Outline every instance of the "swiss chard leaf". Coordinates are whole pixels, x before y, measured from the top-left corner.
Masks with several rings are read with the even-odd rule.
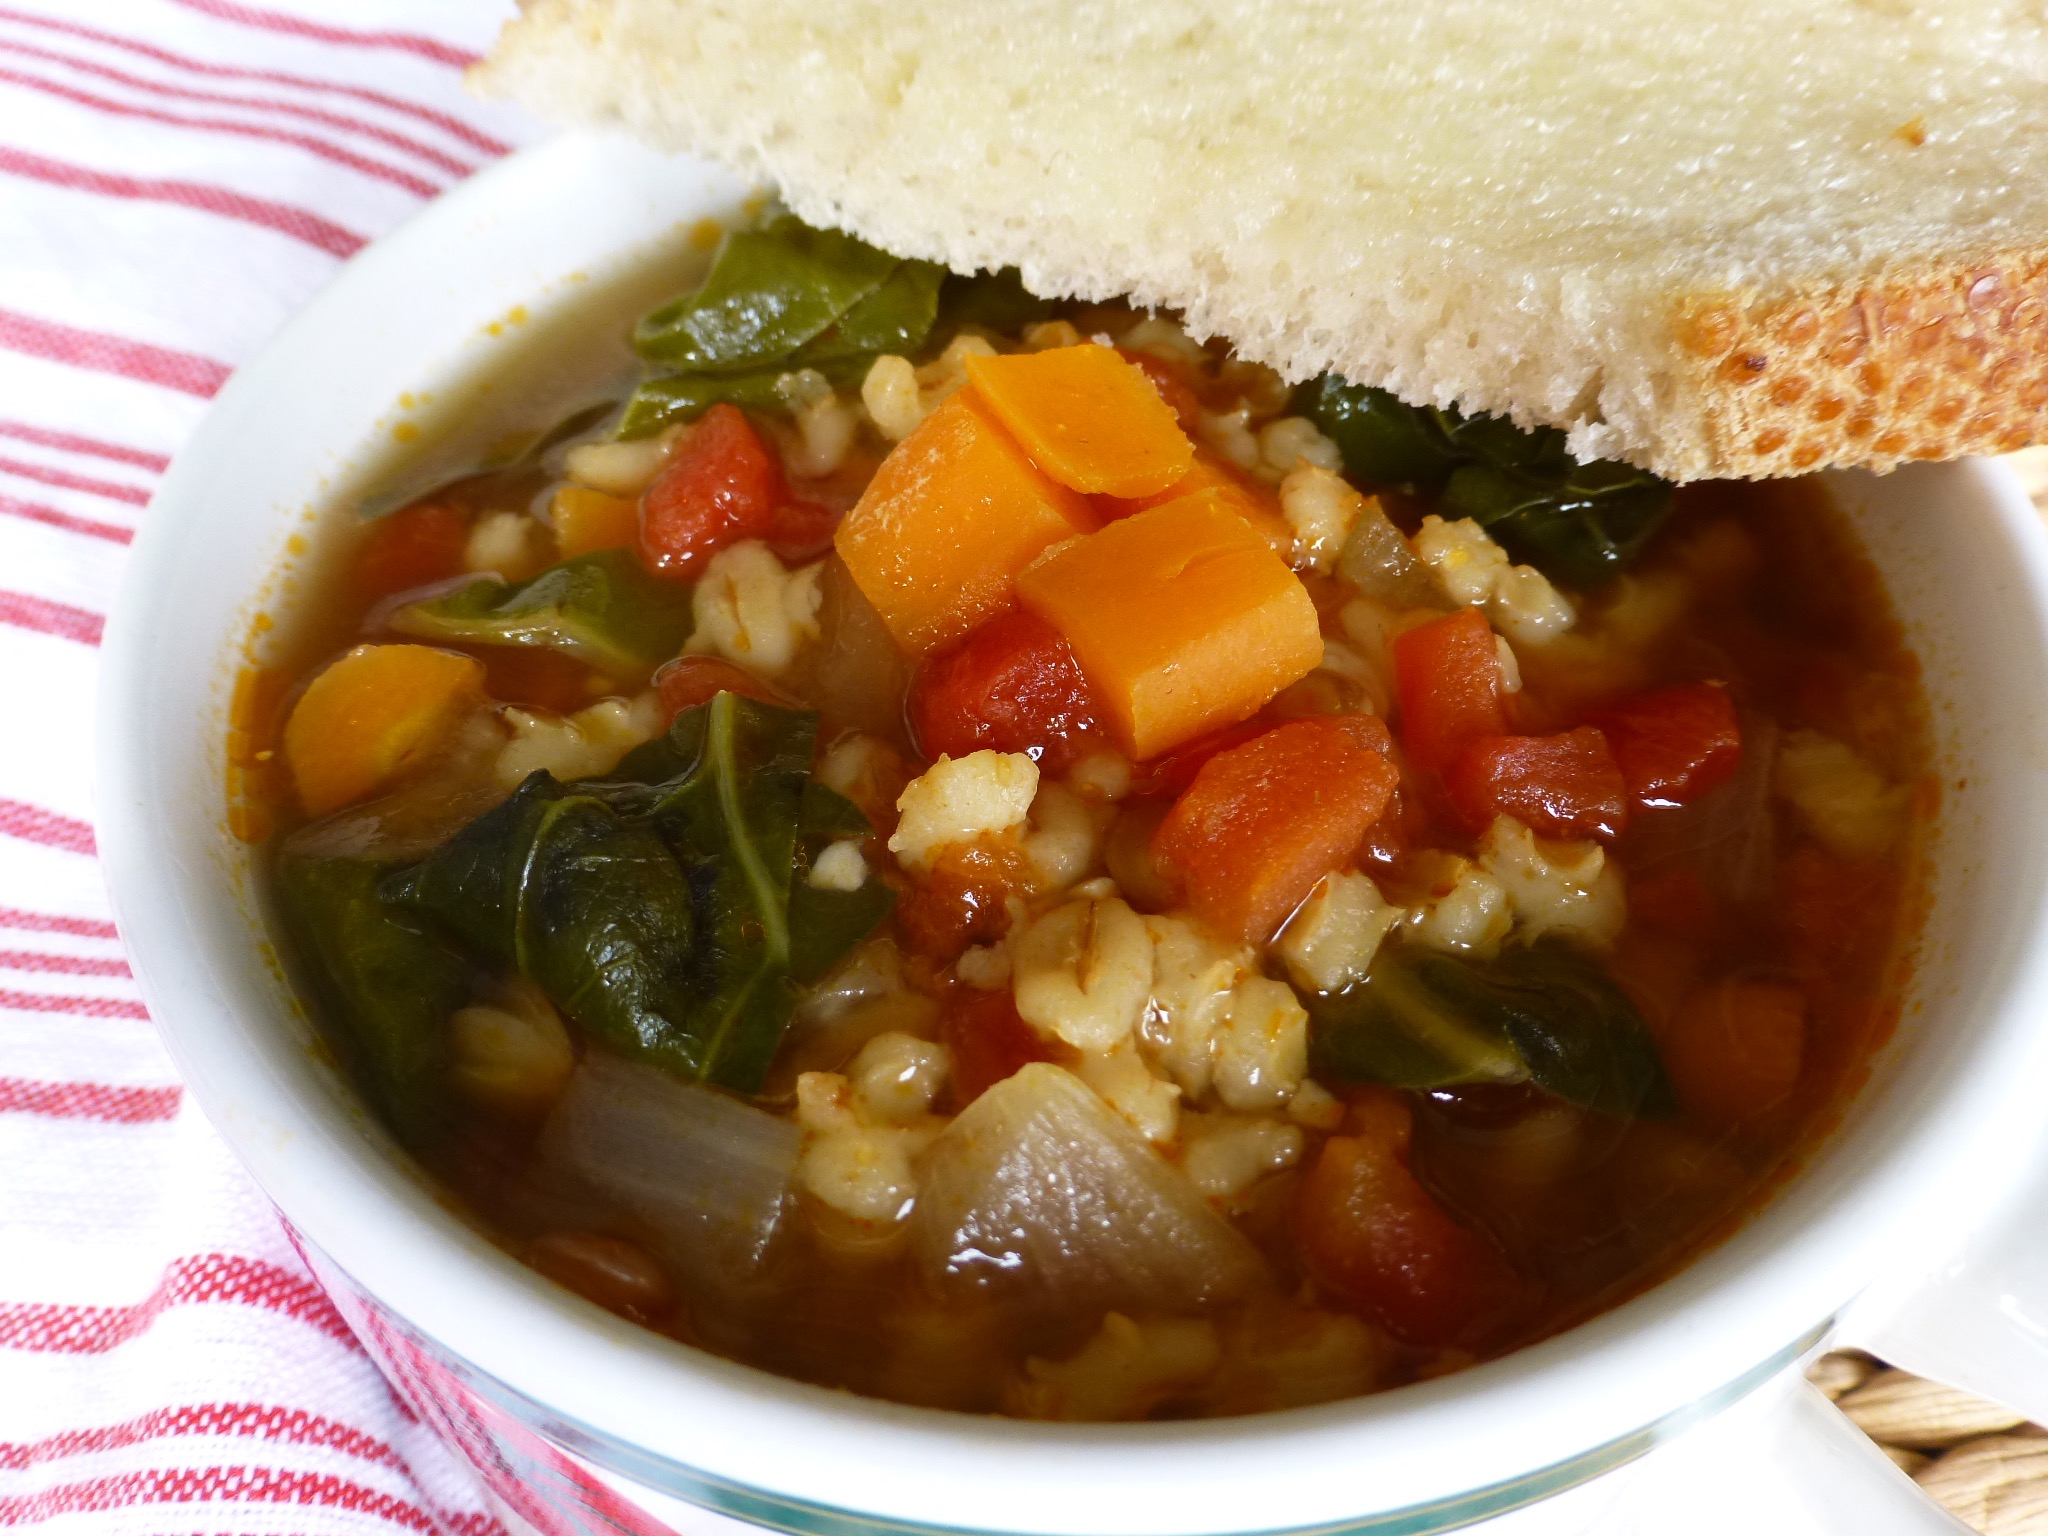
[[[625,818],[601,798],[561,785],[543,770],[529,777],[511,799],[473,822],[423,863],[393,879],[388,894],[443,925],[482,955],[533,980],[559,1009],[618,1050],[689,1078],[716,1077],[720,1062],[696,1020],[703,981],[693,937],[698,919],[692,880],[661,837],[646,825]]]
[[[433,936],[415,914],[379,896],[387,867],[368,860],[342,857],[307,857],[285,853],[276,861],[275,893],[283,920],[308,966],[312,987],[377,1104],[404,1143],[418,1149],[431,1141],[443,1118],[440,1109],[449,1052],[447,1020],[469,993],[468,964]]]
[[[718,402],[763,412],[785,408],[777,381],[794,370],[817,368],[837,386],[859,380],[874,357],[884,352],[910,353],[923,344],[937,314],[944,269],[930,262],[900,260],[839,232],[814,230],[790,216],[728,236],[702,288],[645,316],[635,334],[642,357],[676,371],[643,382],[630,401],[617,430],[621,438],[641,437],[696,417]]]
[[[1369,1081],[1414,1088],[1476,1082],[1526,1080],[1570,1102],[1620,1117],[1664,1117],[1674,1112],[1672,1089],[1641,1015],[1594,958],[1562,944],[1541,943],[1483,962],[1389,947],[1376,957],[1365,981],[1343,993],[1311,999],[1312,1043],[1318,1073],[1340,1081]]]
[[[643,676],[677,652],[691,630],[692,618],[689,589],[647,574],[629,550],[612,549],[585,554],[560,563],[518,585],[483,577],[446,594],[402,606],[386,621],[392,630],[418,638],[482,644],[547,647],[562,650],[619,677]]]
[[[682,373],[649,378],[636,387],[618,426],[617,436],[625,441],[649,436],[674,424],[692,421],[716,404],[729,403],[749,411],[780,411],[786,407],[777,383],[790,369],[778,365],[745,373]]]
[[[1565,434],[1550,427],[1527,432],[1504,418],[1408,405],[1384,390],[1351,385],[1332,373],[1303,386],[1295,405],[1335,442],[1353,479],[1399,485],[1440,497],[1443,516],[1476,519],[1514,558],[1574,587],[1596,587],[1620,572],[1655,534],[1671,507],[1671,485],[1646,472],[1615,461],[1577,461],[1565,449]]]
[[[1024,286],[1017,268],[1007,268],[974,274],[948,274],[939,295],[939,326],[952,332],[969,325],[1004,335],[1019,333],[1025,326],[1051,318],[1055,307],[1052,301],[1030,293]]]
[[[802,795],[796,865],[791,884],[789,911],[792,978],[807,986],[819,980],[851,949],[869,935],[894,906],[895,892],[871,871],[859,888],[844,892],[810,885],[809,872],[819,853],[833,841],[864,836],[871,830],[867,817],[852,802],[814,780],[806,784]]]
[[[646,315],[635,330],[635,347],[647,361],[696,372],[747,371],[789,358],[883,286],[898,266],[898,259],[842,232],[814,229],[786,215],[760,227],[735,231],[726,237],[701,288]]]

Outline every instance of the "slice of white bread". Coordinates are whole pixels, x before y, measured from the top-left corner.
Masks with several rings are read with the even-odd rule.
[[[622,123],[654,143],[706,154],[772,181],[799,215],[962,270],[1015,265],[1035,291],[1176,307],[1195,334],[1218,334],[1294,379],[1330,368],[1409,398],[1565,427],[1580,457],[1622,457],[1673,479],[1770,475],[2016,448],[2048,434],[2048,8],[2033,0],[788,0],[527,0],[475,82],[565,121]]]

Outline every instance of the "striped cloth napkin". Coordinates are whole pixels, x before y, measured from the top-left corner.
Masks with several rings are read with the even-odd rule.
[[[157,479],[226,377],[360,247],[537,130],[529,120],[466,98],[459,74],[512,8],[508,0],[0,0],[0,1524],[65,1532],[502,1533],[476,1482],[403,1410],[291,1251],[269,1209],[184,1095],[131,982],[102,889],[91,822],[92,698],[102,618]]]

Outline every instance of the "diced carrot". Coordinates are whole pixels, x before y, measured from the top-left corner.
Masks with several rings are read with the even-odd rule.
[[[1336,1299],[1373,1317],[1395,1335],[1420,1345],[1469,1341],[1514,1300],[1518,1284],[1504,1257],[1484,1236],[1458,1223],[1418,1181],[1409,1166],[1412,1113],[1398,1095],[1382,1090],[1356,1098],[1343,1133],[1329,1138],[1302,1178],[1293,1203],[1293,1227],[1301,1256],[1313,1279]]]
[[[424,499],[372,522],[356,554],[351,575],[356,599],[363,604],[462,574],[470,523],[468,515],[452,504]]]
[[[552,498],[550,513],[560,556],[565,559],[600,550],[635,546],[639,536],[639,503],[631,498],[614,496],[582,486],[570,484],[561,486]]]
[[[1478,738],[1468,744],[1445,774],[1445,789],[1452,806],[1471,831],[1480,832],[1501,814],[1511,816],[1544,837],[1614,839],[1627,823],[1627,795],[1622,775],[1600,729],[1581,727],[1562,734],[1544,737],[1508,736]]]
[[[1383,813],[1399,779],[1385,754],[1390,744],[1384,725],[1371,716],[1324,716],[1288,722],[1207,761],[1162,823],[1151,844],[1156,858],[1179,875],[1194,912],[1219,930],[1254,943],[1265,942],[1326,874],[1349,864],[1370,826]]]
[[[913,677],[906,707],[918,747],[925,757],[960,757],[984,748],[1007,753],[1026,753],[1048,771],[1059,772],[1094,744],[1104,740],[1090,687],[1067,641],[1047,622],[1028,610],[1014,609],[987,621],[958,643],[928,656]]]
[[[1448,769],[1467,745],[1478,738],[1506,735],[1499,658],[1494,632],[1478,609],[1467,608],[1404,631],[1393,642],[1397,694],[1401,713],[1401,739],[1410,761],[1425,769]]]
[[[476,659],[425,645],[359,645],[319,674],[300,697],[285,726],[282,747],[307,814],[319,816],[377,793],[423,759],[459,715],[482,701],[483,667]]]
[[[779,461],[738,408],[724,402],[713,406],[691,427],[640,500],[639,549],[642,563],[654,573],[693,581],[709,558],[728,545],[766,535],[787,492]]]
[[[954,998],[940,1024],[940,1036],[949,1053],[949,1079],[956,1106],[963,1108],[982,1093],[1034,1061],[1056,1061],[1060,1054],[1058,1043],[1042,1037],[1017,1014],[1009,987],[990,992],[967,990]]]
[[[1051,551],[1017,579],[1018,598],[1067,637],[1123,750],[1135,759],[1149,758],[1253,714],[1272,696],[1313,669],[1322,657],[1322,639],[1315,607],[1302,583],[1244,521],[1199,494],[1147,510]]]
[[[1043,472],[1062,485],[1079,492],[1132,496],[1161,492],[1180,480],[1192,462],[1193,447],[1172,409],[1142,370],[1109,347],[1087,344],[1035,352],[966,358],[967,379],[989,409]]]
[[[1736,710],[1726,688],[1716,683],[1700,682],[1669,687],[1625,700],[1602,713],[1597,720],[1609,739],[1632,803],[1643,810],[1689,804],[1734,777],[1741,760],[1741,732]]]
[[[1098,515],[1105,522],[1115,521],[1183,497],[1209,491],[1215,492],[1219,503],[1247,521],[1284,560],[1291,555],[1296,534],[1280,509],[1277,493],[1206,449],[1197,448],[1190,469],[1170,489],[1153,495],[1128,498],[1104,495],[1091,498]]]
[[[678,715],[707,702],[722,691],[788,708],[792,701],[755,675],[724,659],[704,654],[686,654],[661,666],[652,683],[668,721],[672,723]]]
[[[1014,603],[1016,575],[1049,546],[1095,526],[1086,499],[1047,478],[965,389],[945,401],[882,462],[857,504],[840,523],[834,542],[854,581],[900,647],[918,656],[961,636]]]
[[[1682,1107],[1691,1117],[1720,1129],[1755,1122],[1784,1105],[1797,1085],[1803,1065],[1806,1025],[1806,1000],[1799,988],[1787,984],[1750,980],[1725,980],[1697,989],[1681,1006],[1660,1040],[1664,1063]]]

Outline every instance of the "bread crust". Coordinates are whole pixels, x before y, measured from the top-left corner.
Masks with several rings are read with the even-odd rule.
[[[1884,471],[1904,462],[2011,451],[2048,438],[2048,250],[1982,252],[1974,259],[1895,268],[1862,283],[1810,285],[1773,297],[1735,292],[1697,296],[1677,306],[1672,327],[1680,413],[1698,423],[1693,443],[1670,441],[1648,468],[1671,479],[1785,476],[1838,466]]]

